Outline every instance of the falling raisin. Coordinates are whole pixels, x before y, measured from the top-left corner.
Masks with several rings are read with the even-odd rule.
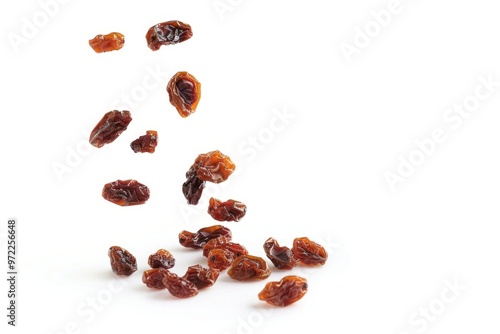
[[[197,177],[196,169],[190,168],[186,174],[187,181],[183,183],[182,188],[183,193],[189,204],[194,205],[198,204],[199,200],[201,197],[203,190],[205,186],[205,181],[203,181]]]
[[[324,247],[320,245],[315,242],[310,240],[306,237],[299,238],[295,238],[293,242],[292,252],[293,252],[295,258],[301,263],[308,265],[324,265],[328,257],[328,255]]]
[[[296,266],[298,260],[294,256],[293,252],[288,247],[279,245],[276,239],[272,238],[268,238],[265,242],[263,246],[265,252],[267,256],[275,266],[276,268],[281,269],[291,269]]]
[[[131,115],[129,111],[122,111],[114,110],[106,113],[94,128],[90,135],[89,142],[95,147],[99,148],[114,141],[122,132],[126,130],[129,124],[132,120]]]
[[[168,93],[170,102],[176,109],[180,116],[184,118],[195,112],[201,96],[201,84],[195,77],[187,72],[184,71],[178,72],[170,79],[166,89]]]
[[[225,249],[213,249],[207,254],[208,262],[208,266],[212,269],[219,270],[217,271],[222,271],[230,267],[235,258],[235,254]]]
[[[89,41],[89,44],[96,53],[100,53],[105,52],[118,50],[122,48],[125,42],[124,35],[117,32],[113,32],[105,35],[98,35]]]
[[[155,269],[151,269],[144,271],[142,278],[143,283],[146,284],[147,287],[157,289],[164,289],[165,287],[163,280],[168,271],[164,268],[153,268]]]
[[[215,198],[211,197],[209,201],[208,213],[212,216],[213,219],[220,221],[238,221],[245,216],[247,207],[244,203],[230,199],[230,200],[223,202]]]
[[[190,248],[202,248],[209,240],[224,236],[231,239],[232,235],[230,229],[221,225],[216,225],[202,228],[195,233],[191,232],[185,230],[179,233],[179,242],[182,246]]]
[[[162,268],[169,269],[175,266],[175,259],[171,253],[167,250],[163,249],[159,249],[156,253],[150,255],[148,259],[148,264],[149,264],[151,268]]]
[[[174,296],[180,298],[186,298],[194,296],[198,294],[198,289],[194,283],[182,277],[180,277],[176,274],[171,272],[166,272],[162,282],[166,289]]]
[[[115,274],[129,276],[137,270],[137,265],[136,258],[129,252],[125,249],[121,247],[117,246],[113,246],[109,248],[108,253],[112,270]]]
[[[102,191],[102,197],[107,200],[115,204],[122,206],[129,206],[143,204],[149,199],[150,192],[147,186],[138,182],[137,180],[119,180],[105,184],[105,185]]]
[[[285,276],[278,282],[268,282],[263,289],[258,295],[259,299],[275,306],[287,306],[301,299],[306,294],[308,287],[307,279],[297,276]]]
[[[147,31],[146,38],[148,46],[151,50],[155,51],[159,50],[162,45],[170,45],[175,44],[186,41],[193,36],[192,30],[191,26],[179,21],[173,20],[168,22],[159,23],[153,26]]]
[[[130,145],[132,149],[135,153],[141,152],[142,153],[154,153],[156,147],[158,143],[158,140],[157,131],[152,130],[148,130],[144,136],[141,136],[137,139],[133,141]]]
[[[198,264],[188,267],[187,271],[183,277],[185,279],[195,284],[198,289],[201,289],[212,286],[216,281],[219,276],[219,271],[209,268],[205,268]]]
[[[218,150],[214,150],[205,154],[201,154],[197,157],[193,166],[196,166],[197,177],[202,180],[211,182],[216,183],[220,183],[228,179],[229,176],[234,172],[235,168],[235,164],[231,160],[229,156],[225,155]]]
[[[237,243],[232,242],[231,239],[224,236],[219,237],[208,241],[203,247],[203,256],[208,257],[209,252],[214,249],[223,249],[229,251],[234,254],[235,258],[241,255],[247,255],[248,253],[247,249],[243,246]]]
[[[230,277],[237,280],[258,279],[264,279],[270,276],[271,272],[267,265],[266,261],[260,257],[249,255],[241,255],[232,262],[230,267],[227,272]]]

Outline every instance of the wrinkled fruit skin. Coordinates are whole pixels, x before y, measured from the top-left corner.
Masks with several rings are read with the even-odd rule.
[[[260,279],[265,279],[270,276],[271,272],[267,265],[266,261],[260,257],[249,255],[242,255],[235,259],[232,263],[230,267],[227,272],[230,277],[237,280]]]
[[[195,77],[187,72],[183,71],[182,72],[178,72],[170,79],[166,89],[168,93],[170,102],[176,109],[179,114],[183,119],[195,112],[201,97],[201,84]]]
[[[275,306],[287,306],[301,299],[307,292],[308,284],[306,279],[298,276],[285,276],[278,282],[268,282],[263,289],[258,295],[259,299]]]
[[[207,254],[208,261],[207,261],[209,268],[216,270],[221,271],[225,270],[230,267],[235,258],[235,254],[225,249],[213,249]]]
[[[219,276],[219,271],[217,270],[202,267],[202,266],[198,264],[188,267],[188,268],[183,278],[193,283],[199,289],[207,288],[213,285],[216,281]]]
[[[113,32],[105,35],[98,35],[89,41],[89,44],[96,53],[99,53],[113,51],[121,49],[123,47],[125,40],[123,34],[117,32]]]
[[[164,277],[162,282],[166,289],[174,296],[180,298],[186,298],[196,296],[198,293],[198,289],[195,284],[190,281],[175,274],[176,273],[167,272]]]
[[[165,289],[165,284],[164,286],[163,280],[168,271],[164,268],[153,268],[155,269],[151,269],[144,271],[142,278],[142,282],[149,288],[158,289]]]
[[[265,241],[263,247],[266,255],[271,261],[275,266],[276,268],[281,269],[291,269],[295,267],[298,261],[294,256],[292,250],[285,246],[280,246],[278,242],[274,238],[270,238]]]
[[[115,204],[122,206],[131,206],[136,205],[143,204],[149,199],[150,193],[149,189],[146,185],[142,184],[135,180],[119,180],[105,184],[105,185],[102,191],[102,197],[107,200]]]
[[[234,258],[238,257],[242,255],[247,255],[248,253],[247,249],[243,245],[236,243],[232,242],[231,239],[224,236],[219,237],[208,241],[203,247],[203,256],[208,257],[209,252],[214,249],[223,249],[228,251],[234,254]]]
[[[148,259],[148,264],[149,264],[151,268],[160,268],[169,269],[175,266],[175,259],[171,253],[167,250],[163,249],[159,249],[156,253],[150,255]]]
[[[195,233],[191,232],[185,230],[179,233],[179,243],[185,247],[198,249],[203,247],[209,240],[224,236],[230,239],[232,238],[232,234],[229,228],[219,225],[211,226],[202,228]]]
[[[205,181],[216,183],[220,183],[228,179],[229,176],[234,172],[235,168],[235,164],[231,160],[229,156],[225,155],[218,150],[214,150],[205,154],[200,154],[196,159],[194,163],[192,168],[195,167],[197,176],[200,180]]]
[[[201,198],[203,190],[205,187],[205,181],[203,181],[197,177],[197,170],[191,167],[186,174],[187,180],[182,184],[182,189],[184,196],[187,200],[188,204],[194,205],[198,204],[200,198]]]
[[[132,150],[136,153],[140,152],[143,153],[154,153],[156,147],[158,143],[158,138],[157,131],[152,130],[148,130],[144,136],[141,136],[130,144]]]
[[[167,22],[159,23],[153,26],[147,31],[146,38],[148,47],[152,50],[155,51],[159,50],[161,46],[166,45],[171,45],[183,42],[191,38],[193,35],[191,26],[185,23],[176,20],[168,21]]]
[[[109,248],[108,253],[112,270],[116,275],[120,275],[129,276],[134,273],[137,269],[137,265],[136,258],[129,252],[125,249],[121,247],[117,246],[113,246]]]
[[[122,132],[126,130],[129,124],[132,120],[131,115],[129,111],[122,111],[114,110],[106,113],[94,128],[90,135],[89,141],[94,147],[100,148],[106,144],[110,143],[117,139]]]
[[[301,263],[308,265],[325,265],[328,255],[324,247],[310,240],[306,237],[302,237],[300,238],[295,238],[293,242],[292,252],[293,252],[295,258]]]
[[[223,202],[219,200],[212,197],[209,201],[208,213],[212,216],[212,218],[218,221],[233,221],[237,222],[245,216],[247,208],[245,204],[241,202],[230,199],[230,200]]]

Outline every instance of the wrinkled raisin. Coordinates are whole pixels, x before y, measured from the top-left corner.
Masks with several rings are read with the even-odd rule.
[[[151,50],[155,51],[159,50],[162,45],[170,45],[175,44],[186,41],[193,36],[192,30],[191,26],[179,21],[173,20],[168,22],[159,23],[153,26],[147,31],[146,38],[148,46]]]
[[[131,115],[129,111],[122,111],[114,110],[106,113],[94,128],[90,135],[89,142],[95,147],[99,148],[114,141],[122,132],[126,130],[129,124],[132,120]]]
[[[225,249],[213,249],[207,254],[208,262],[208,266],[212,269],[219,270],[217,271],[222,271],[230,267],[235,258],[235,254]]]
[[[203,256],[208,257],[209,252],[213,249],[223,249],[229,251],[234,254],[235,258],[241,255],[247,255],[248,253],[247,249],[243,246],[237,243],[231,242],[230,239],[224,236],[219,237],[208,241],[203,247]]]
[[[216,281],[219,275],[219,271],[209,268],[205,268],[198,264],[188,267],[188,268],[183,278],[195,284],[198,289],[201,289],[212,286]]]
[[[230,199],[230,200],[223,202],[215,198],[211,197],[209,201],[208,213],[212,216],[213,219],[220,221],[238,221],[245,216],[247,207],[244,203]]]
[[[169,269],[175,266],[175,259],[171,253],[167,250],[163,249],[159,249],[156,253],[150,255],[148,259],[148,264],[149,264],[151,268],[162,268]]]
[[[109,248],[108,253],[112,270],[115,274],[129,276],[137,270],[137,265],[136,258],[129,252],[125,249],[121,247],[117,246],[113,246]]]
[[[195,77],[187,72],[183,71],[181,72],[177,72],[170,80],[166,88],[169,96],[170,103],[174,106],[181,117],[185,118],[195,112],[201,96],[201,84]]]
[[[118,50],[122,48],[125,42],[124,35],[117,32],[113,32],[105,35],[98,35],[89,41],[89,44],[96,53],[100,53],[105,52]]]
[[[142,184],[135,180],[119,180],[105,184],[105,185],[102,191],[102,197],[107,200],[115,204],[122,206],[129,206],[143,204],[149,199],[150,193],[148,187]]]
[[[232,262],[230,267],[227,272],[230,277],[237,280],[258,279],[264,279],[270,276],[271,272],[267,265],[266,261],[260,257],[249,255],[241,255]]]
[[[301,299],[306,294],[308,287],[307,279],[297,276],[285,276],[278,282],[268,282],[263,289],[258,295],[259,299],[275,306],[287,306]]]
[[[201,197],[203,190],[205,186],[205,182],[198,178],[197,175],[196,169],[190,168],[186,174],[187,180],[183,183],[182,188],[183,193],[189,204],[194,205],[198,204],[199,200]]]
[[[270,238],[265,241],[263,247],[265,252],[267,256],[275,266],[276,268],[281,269],[291,269],[296,266],[297,262],[298,262],[293,253],[288,247],[284,246],[280,246],[278,242],[274,238]]]
[[[235,168],[235,164],[231,160],[229,156],[225,155],[218,150],[214,150],[205,154],[201,154],[197,157],[193,166],[196,166],[197,177],[202,180],[211,182],[216,183],[220,183],[228,179],[229,176],[234,172]]]
[[[201,228],[201,229],[194,233],[185,230],[179,233],[179,242],[182,246],[190,248],[202,248],[209,240],[224,236],[230,239],[232,236],[230,229],[221,225],[216,225],[212,226]]]
[[[151,269],[144,271],[142,278],[143,283],[146,284],[147,287],[157,289],[164,289],[165,287],[163,280],[168,271],[164,268],[153,268],[155,269]]]
[[[166,272],[162,282],[167,290],[174,296],[180,298],[186,298],[194,296],[198,294],[198,289],[195,284],[188,280],[184,278],[180,277],[176,274],[171,272]]]
[[[328,257],[328,255],[324,247],[320,245],[315,242],[310,240],[306,237],[299,238],[295,238],[293,242],[292,252],[293,252],[295,258],[300,262],[307,265],[324,265]]]
[[[157,131],[152,130],[148,130],[144,136],[140,136],[137,140],[132,141],[130,145],[132,150],[136,153],[140,152],[143,153],[154,153],[156,147],[158,143],[158,140]]]

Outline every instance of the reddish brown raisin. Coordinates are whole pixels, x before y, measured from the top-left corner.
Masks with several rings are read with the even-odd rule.
[[[220,221],[238,221],[245,216],[247,207],[244,203],[230,199],[230,200],[223,202],[219,200],[212,197],[209,201],[208,213],[212,216],[213,219]]]
[[[243,246],[237,243],[232,242],[227,237],[222,236],[215,239],[208,241],[203,247],[203,256],[208,257],[209,252],[213,249],[223,249],[229,251],[234,254],[235,258],[242,255],[247,255],[248,253],[247,249]]]
[[[182,22],[173,20],[157,24],[153,26],[147,31],[146,38],[148,46],[151,50],[155,51],[159,50],[162,45],[170,45],[175,44],[186,41],[193,36],[191,26]]]
[[[230,267],[235,258],[234,253],[231,252],[225,249],[212,249],[208,254],[207,259],[208,257],[208,266],[212,269],[219,270],[217,271],[222,271]]]
[[[150,255],[148,259],[148,264],[149,264],[151,268],[162,268],[169,269],[175,266],[175,259],[171,253],[167,250],[163,249],[159,249],[156,253]]]
[[[176,73],[170,80],[166,88],[169,95],[170,102],[177,110],[180,116],[184,118],[195,112],[201,96],[201,84],[194,76],[184,71]]]
[[[148,188],[146,185],[142,184],[135,180],[118,180],[105,184],[105,185],[102,191],[102,197],[107,200],[115,204],[122,206],[129,206],[143,204],[149,199],[150,193]]]
[[[129,111],[122,111],[114,110],[106,113],[94,128],[90,135],[89,142],[95,147],[99,148],[114,141],[122,132],[126,130],[129,124],[132,120],[131,115]]]
[[[310,240],[306,237],[299,238],[295,238],[293,242],[292,252],[293,252],[295,258],[300,262],[307,265],[324,265],[328,257],[328,255],[324,247],[320,245],[315,242]]]
[[[270,238],[265,241],[263,247],[265,252],[267,256],[275,266],[276,268],[281,269],[291,269],[296,266],[298,260],[294,256],[293,252],[288,247],[284,246],[280,246],[278,242],[274,238]]]
[[[164,289],[165,287],[163,280],[165,276],[168,271],[164,268],[155,268],[148,270],[144,271],[142,278],[143,283],[146,284],[147,287],[157,289]]]
[[[194,233],[185,230],[179,233],[179,242],[182,246],[190,248],[202,248],[209,240],[224,236],[231,239],[232,235],[230,229],[221,225],[216,225],[212,226],[201,228],[201,229]]]
[[[171,272],[166,272],[163,279],[163,283],[166,289],[174,296],[180,298],[186,298],[194,296],[198,294],[198,289],[195,284],[188,280],[184,278],[180,277],[176,274]]]
[[[129,252],[125,249],[121,247],[117,246],[113,246],[109,248],[108,253],[112,270],[115,274],[129,276],[137,270],[137,265],[136,258]]]
[[[216,281],[219,275],[219,271],[217,270],[202,267],[202,266],[198,264],[188,267],[187,271],[183,277],[185,279],[195,284],[198,289],[201,289],[212,286]]]
[[[205,186],[205,181],[203,181],[197,177],[197,170],[191,167],[186,174],[187,181],[183,183],[182,188],[183,193],[189,204],[194,205],[198,204],[199,200],[201,197],[203,190]]]
[[[132,149],[135,153],[141,152],[142,153],[154,153],[156,147],[158,143],[158,140],[157,131],[152,130],[148,130],[144,136],[141,136],[137,139],[133,141],[130,145]]]
[[[228,270],[228,274],[231,278],[239,280],[256,279],[264,279],[270,276],[271,272],[267,265],[266,261],[260,257],[249,255],[243,255],[238,257],[232,262],[230,267]]]
[[[235,168],[235,164],[231,160],[229,156],[225,155],[219,151],[215,150],[204,154],[200,154],[196,159],[194,165],[196,168],[197,177],[202,180],[211,182],[216,183],[220,183],[228,179],[229,176],[234,172]]]
[[[258,295],[259,299],[275,306],[287,306],[301,299],[306,294],[308,287],[307,279],[297,276],[285,276],[278,282],[268,282],[263,289]]]
[[[113,32],[105,35],[98,35],[89,41],[89,44],[96,53],[100,53],[105,52],[117,50],[121,49],[123,47],[125,40],[123,34],[117,32]]]

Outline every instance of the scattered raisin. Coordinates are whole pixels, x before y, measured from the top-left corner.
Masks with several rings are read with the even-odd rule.
[[[230,199],[230,200],[223,202],[215,198],[211,197],[209,201],[208,213],[212,216],[213,219],[220,221],[238,221],[245,216],[247,207],[244,203]]]
[[[183,277],[185,279],[195,284],[198,289],[200,289],[212,286],[216,281],[219,275],[219,271],[217,270],[202,267],[202,266],[198,264],[188,267],[187,271]]]
[[[159,50],[162,45],[170,45],[179,43],[187,40],[193,36],[191,26],[179,21],[174,20],[160,23],[153,26],[147,31],[146,38],[148,46],[151,50],[155,51]]]
[[[219,237],[208,241],[203,247],[203,256],[208,257],[209,252],[214,249],[222,249],[227,250],[234,254],[235,258],[241,255],[247,255],[248,253],[247,249],[243,246],[237,243],[231,242],[230,239],[224,236]]]
[[[287,306],[301,299],[306,294],[308,287],[307,279],[297,276],[285,276],[278,282],[268,282],[263,289],[258,295],[259,299],[275,306]]]
[[[140,152],[143,153],[147,152],[148,153],[154,153],[156,147],[158,143],[158,140],[157,131],[152,130],[148,130],[144,136],[141,136],[137,139],[133,141],[130,145],[133,151],[136,153]]]
[[[179,242],[182,246],[190,248],[202,248],[209,240],[224,236],[231,239],[232,235],[230,229],[221,225],[216,225],[202,228],[195,233],[191,232],[185,230],[179,233]]]
[[[167,271],[163,279],[163,284],[168,291],[174,296],[180,298],[186,298],[194,296],[198,294],[198,289],[194,283],[182,277],[179,277],[177,274]]]
[[[169,269],[175,266],[175,259],[171,253],[167,250],[163,249],[159,249],[156,253],[150,255],[148,259],[148,264],[149,264],[151,268],[162,268]]]
[[[184,71],[176,73],[170,80],[166,89],[169,95],[170,102],[177,110],[180,116],[184,118],[195,112],[201,96],[201,84],[194,76]]]
[[[220,183],[228,179],[229,176],[234,172],[235,168],[235,164],[231,160],[229,156],[225,155],[218,150],[214,150],[205,154],[201,154],[197,157],[193,166],[196,166],[197,177],[202,180],[211,182],[216,183]]]
[[[276,239],[272,238],[268,238],[265,242],[263,246],[265,252],[267,256],[275,266],[276,268],[281,269],[291,269],[296,266],[298,260],[294,256],[293,252],[288,247],[279,245]]]
[[[132,120],[131,115],[129,111],[122,111],[114,110],[106,113],[94,128],[90,135],[89,142],[95,147],[99,148],[114,141],[122,132],[126,130],[129,124]]]
[[[118,50],[122,48],[125,42],[123,34],[117,32],[113,32],[105,35],[98,35],[89,41],[89,44],[96,53],[99,53],[111,51]]]
[[[249,255],[241,255],[232,262],[230,267],[227,272],[230,277],[234,279],[240,280],[255,279],[265,279],[270,276],[271,272],[267,265],[266,261],[260,257]]]
[[[135,180],[118,180],[105,184],[105,185],[102,191],[102,197],[107,200],[115,204],[122,206],[129,206],[143,204],[149,199],[150,193],[148,188],[146,185],[142,184]]]
[[[212,269],[219,270],[217,271],[222,271],[230,267],[235,258],[235,254],[225,249],[219,249],[212,249],[208,254],[208,266]]]
[[[203,181],[197,177],[196,169],[190,168],[186,174],[187,181],[183,183],[182,188],[183,193],[189,204],[194,205],[198,204],[199,200],[201,197],[203,190],[205,186],[205,181]]]
[[[324,265],[328,257],[328,255],[324,247],[320,245],[315,242],[310,240],[306,237],[299,238],[295,238],[293,242],[292,252],[293,252],[295,258],[300,262],[307,265]]]
[[[109,248],[108,253],[112,270],[115,274],[129,276],[137,270],[137,265],[136,258],[129,252],[125,249],[121,247],[117,246],[113,246]]]
[[[151,269],[144,271],[142,278],[143,283],[146,284],[147,287],[157,289],[164,289],[165,287],[163,280],[165,276],[168,271],[164,268],[153,268],[155,269]]]

